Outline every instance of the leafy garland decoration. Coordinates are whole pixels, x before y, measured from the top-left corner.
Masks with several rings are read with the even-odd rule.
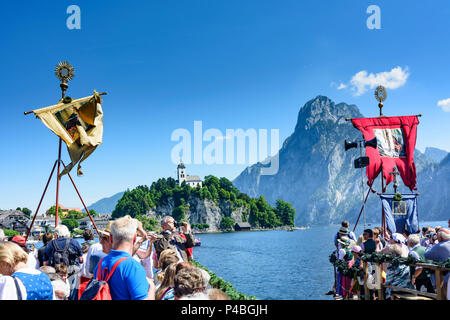
[[[408,266],[420,263],[420,261],[410,256],[404,258],[390,254],[384,254],[375,252],[373,253],[369,253],[362,255],[361,260],[366,262],[377,263],[381,263],[390,262],[391,266],[396,267],[400,265],[406,265]],[[338,260],[333,252],[329,259],[330,263],[334,265],[339,272],[347,276],[352,276],[354,271],[355,273],[359,269],[354,267],[349,268],[347,263],[343,260]],[[450,258],[445,261],[439,262],[433,261],[428,263],[435,266],[438,268],[446,269],[450,268]]]
[[[63,103],[66,104],[67,104],[71,103],[73,99],[71,97],[67,96],[66,95],[63,99]]]
[[[400,193],[396,193],[393,198],[395,202],[396,201],[401,201],[402,199],[402,195]]]

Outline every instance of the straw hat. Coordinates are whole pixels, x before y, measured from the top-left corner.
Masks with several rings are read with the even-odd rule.
[[[337,240],[338,242],[344,246],[348,246],[350,245],[350,241],[348,237],[344,236],[341,237],[341,238]]]
[[[111,226],[113,222],[114,221],[109,221],[106,227],[106,228],[98,230],[101,237],[102,236],[108,236],[108,238],[111,234]]]
[[[349,233],[349,232],[348,228],[344,227],[342,227],[340,228],[338,233],[342,235],[348,235]]]

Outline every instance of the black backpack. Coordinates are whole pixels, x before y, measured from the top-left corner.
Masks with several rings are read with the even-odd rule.
[[[70,252],[69,249],[70,239],[66,239],[66,241],[65,245],[63,249],[58,248],[56,244],[56,240],[51,241],[54,248],[53,261],[53,267],[57,264],[63,264],[67,266],[71,265],[70,264],[70,260],[69,256]]]

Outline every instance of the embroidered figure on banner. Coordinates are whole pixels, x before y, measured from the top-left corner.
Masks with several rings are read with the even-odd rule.
[[[376,137],[377,141],[378,150],[381,157],[402,158],[406,157],[406,149],[402,129],[400,128],[396,128],[392,129],[374,129],[373,131]]]
[[[407,210],[406,201],[393,201],[392,204],[392,214],[395,215],[407,215]]]

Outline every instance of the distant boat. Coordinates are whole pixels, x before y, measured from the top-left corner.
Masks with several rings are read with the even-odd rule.
[[[194,241],[195,246],[201,246],[201,242],[199,238],[196,238]]]

